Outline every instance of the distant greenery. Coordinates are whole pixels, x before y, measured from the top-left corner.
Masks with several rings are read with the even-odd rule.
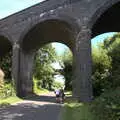
[[[52,44],[49,44],[45,46],[41,48],[40,48],[36,54],[35,59],[34,73],[34,77],[37,81],[37,87],[42,88],[48,89],[51,90],[52,88],[53,82],[54,80],[55,70],[52,66],[51,64],[54,62],[56,62],[56,57],[57,59],[55,50],[52,46]]]
[[[61,73],[64,77],[65,79],[65,90],[72,90],[72,65],[73,59],[72,52],[69,51],[71,50],[66,50],[62,56],[61,59],[63,63],[63,67],[62,65],[63,69]]]
[[[58,89],[63,88],[64,85],[65,84],[57,81],[54,81],[53,84],[53,89]]]
[[[42,94],[40,93],[45,93],[50,92],[46,89],[42,88],[39,86],[38,85],[38,80],[34,78],[33,81],[34,85],[33,88],[33,92],[38,95]]]

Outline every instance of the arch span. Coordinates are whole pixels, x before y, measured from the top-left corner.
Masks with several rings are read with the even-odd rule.
[[[19,90],[18,90],[20,94],[17,96],[25,96],[28,94],[34,92],[32,91],[33,87],[32,79],[33,69],[33,62],[35,53],[38,49],[46,44],[53,42],[57,42],[62,43],[68,46],[72,52],[75,50],[73,50],[75,47],[75,36],[76,32],[70,24],[65,21],[60,20],[56,19],[49,19],[44,21],[43,21],[36,24],[27,32],[23,38],[20,43],[20,49],[21,47],[20,54],[20,69],[19,76],[20,74],[19,84],[20,82]]]
[[[25,35],[23,39],[22,38],[21,46],[24,51],[30,51],[36,49],[37,49],[45,44],[49,43],[50,42],[60,42],[67,45],[72,50],[73,50],[74,42],[75,44],[74,39],[75,39],[74,37],[76,33],[75,29],[74,31],[73,29],[70,25],[70,24],[64,21],[63,21],[56,19],[49,19],[51,20],[46,20],[37,24],[29,30],[29,32]]]
[[[101,34],[107,32],[116,32],[120,31],[119,23],[120,19],[119,10],[120,12],[120,1],[118,0],[113,0],[115,1],[111,0],[113,1],[108,1],[97,10],[92,17],[90,21],[90,26],[92,30],[92,37],[97,36],[95,35]]]

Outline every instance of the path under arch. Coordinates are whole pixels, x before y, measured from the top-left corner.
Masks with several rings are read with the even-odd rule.
[[[40,96],[37,96],[28,100],[27,99],[21,102],[16,103],[8,107],[4,108],[0,108],[0,120],[60,120],[61,109],[63,105],[59,104],[56,104],[55,101],[54,93],[50,92],[51,93],[44,94]]]

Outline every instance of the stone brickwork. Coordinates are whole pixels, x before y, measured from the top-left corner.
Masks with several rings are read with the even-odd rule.
[[[34,53],[36,52],[36,50],[45,44],[52,42],[60,42],[65,44],[72,50],[74,58],[73,65],[74,70],[73,85],[73,96],[84,102],[91,101],[92,96],[91,65],[92,60],[91,57],[91,43],[90,41],[92,32],[92,28],[95,23],[101,16],[105,11],[113,5],[119,2],[120,0],[47,0],[43,2],[36,5],[14,14],[1,20],[0,21],[0,36],[6,37],[10,42],[12,46],[13,53],[12,62],[12,76],[15,81],[16,85],[17,95],[21,97],[25,96],[30,93],[32,93],[32,73]],[[0,44],[2,44],[1,42],[0,40]]]

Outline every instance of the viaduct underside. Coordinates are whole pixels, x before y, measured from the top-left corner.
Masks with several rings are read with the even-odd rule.
[[[41,47],[46,44],[53,42],[59,42],[64,44],[68,46],[71,50],[73,54],[73,96],[84,102],[88,102],[92,100],[92,88],[91,73],[92,69],[91,67],[92,63],[91,52],[91,39],[97,35],[107,32],[119,32],[120,30],[119,23],[120,25],[120,0],[98,0],[100,1],[94,0],[47,0],[43,2],[19,12],[1,20],[0,21],[0,56],[2,56],[12,48],[12,77],[15,82],[16,87],[17,95],[21,97],[25,96],[30,93],[32,93],[32,85],[33,87],[32,78],[32,73],[34,56],[36,51]]]

